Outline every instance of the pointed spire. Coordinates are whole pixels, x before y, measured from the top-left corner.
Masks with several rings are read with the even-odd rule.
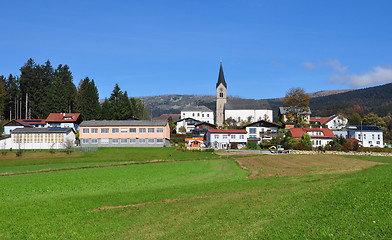
[[[223,71],[222,64],[222,58],[220,61],[220,69],[218,79],[218,81],[216,85],[216,88],[218,88],[218,86],[222,83],[225,87],[226,88],[227,88],[227,84],[226,84]]]

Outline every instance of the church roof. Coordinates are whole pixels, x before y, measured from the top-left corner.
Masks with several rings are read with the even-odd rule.
[[[218,81],[216,85],[216,88],[218,88],[218,86],[222,83],[225,87],[227,90],[227,85],[225,81],[223,70],[222,65],[222,61],[220,64],[220,69],[218,79]]]
[[[200,111],[203,112],[213,112],[212,110],[204,106],[195,106],[189,105],[185,107],[182,111],[183,112],[189,112],[187,111],[194,112]]]
[[[225,109],[228,110],[271,110],[271,108],[267,100],[261,100],[247,99],[233,98],[229,98],[227,103],[225,105]]]

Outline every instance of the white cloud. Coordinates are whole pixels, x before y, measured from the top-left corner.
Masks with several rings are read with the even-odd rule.
[[[330,67],[335,71],[340,72],[344,72],[349,68],[346,66],[342,66],[339,61],[339,60],[334,59],[336,60],[329,60],[322,62],[317,63],[317,64],[310,62],[303,62],[300,64],[310,70],[323,67]]]
[[[346,85],[352,87],[362,87],[375,85],[379,84],[383,84],[387,83],[392,82],[392,67],[390,66],[381,67],[383,66],[377,66],[373,68],[373,70],[362,75],[352,75],[348,74],[342,75],[336,74],[332,75],[329,81],[329,82],[334,83],[338,83]]]
[[[311,70],[316,68],[316,67],[313,63],[309,62],[302,62],[301,65],[302,65],[308,69],[310,69]]]

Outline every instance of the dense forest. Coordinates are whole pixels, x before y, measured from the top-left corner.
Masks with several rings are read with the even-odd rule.
[[[111,120],[134,119],[148,119],[149,115],[141,100],[136,98],[129,98],[127,92],[122,92],[117,83],[110,97],[100,104],[98,90],[93,79],[85,78],[80,81],[77,88],[73,82],[73,78],[72,73],[67,65],[60,64],[57,68],[53,68],[49,60],[41,65],[36,63],[30,58],[20,69],[20,76],[15,76],[11,74],[7,77],[0,75],[0,120],[11,119],[45,119],[52,112],[76,112],[81,113],[83,120],[100,119]]]

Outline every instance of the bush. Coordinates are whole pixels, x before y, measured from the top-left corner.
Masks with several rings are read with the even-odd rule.
[[[311,150],[311,147],[310,147],[305,144],[306,143],[300,142],[298,143],[292,147],[292,149],[297,150]]]
[[[233,144],[232,142],[230,148],[233,149],[238,149],[238,144],[234,142]]]
[[[252,141],[248,141],[246,145],[247,148],[250,149],[256,149],[256,143]]]

